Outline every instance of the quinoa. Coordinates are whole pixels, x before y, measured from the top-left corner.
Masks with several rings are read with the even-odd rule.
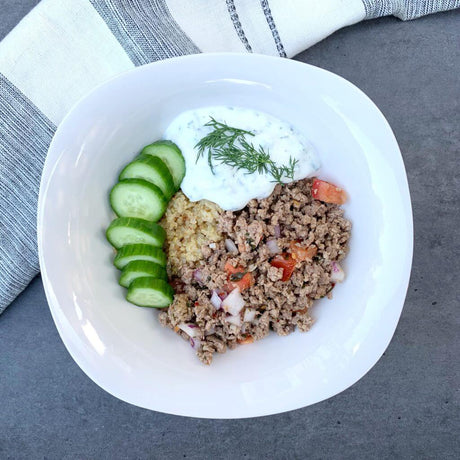
[[[208,202],[189,203],[182,193],[169,209],[166,218],[166,228],[173,236],[167,244],[171,261],[170,280],[176,292],[173,304],[160,314],[160,322],[191,342],[199,359],[206,364],[211,364],[214,353],[222,353],[241,344],[247,344],[265,337],[273,330],[279,335],[287,335],[297,329],[302,332],[308,331],[314,322],[309,313],[314,300],[327,296],[331,298],[334,283],[331,279],[332,266],[344,258],[348,250],[351,226],[340,206],[315,200],[311,195],[312,178],[285,185],[278,185],[268,198],[261,200],[251,200],[243,210],[236,212],[225,212]],[[210,300],[212,295],[223,298],[235,289],[240,292],[245,306],[233,315],[221,308],[216,308]],[[281,260],[293,261],[293,271],[288,279],[283,279],[286,269],[276,265]],[[224,240],[234,241],[238,251],[229,252]],[[191,325],[192,337],[179,328],[184,325]]]
[[[202,200],[197,202],[191,202],[182,192],[178,192],[171,200],[165,215],[160,223],[165,230],[167,235],[165,245],[166,253],[168,257],[168,272],[172,275],[178,273],[180,268],[186,264],[192,264],[203,258],[202,247],[222,240],[222,234],[218,229],[218,223],[222,210],[215,204],[206,200]]]

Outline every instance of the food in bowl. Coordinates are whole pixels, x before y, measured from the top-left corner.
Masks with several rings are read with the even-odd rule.
[[[286,335],[297,329],[305,332],[313,325],[310,310],[314,300],[330,295],[335,283],[342,281],[344,274],[339,263],[345,256],[350,233],[350,222],[343,217],[343,211],[339,205],[317,201],[312,196],[313,179],[307,179],[284,185],[277,185],[270,196],[262,200],[252,200],[241,212],[222,211],[214,222],[221,235],[203,246],[200,260],[184,263],[184,259],[171,259],[171,280],[176,292],[174,301],[168,309],[160,313],[159,319],[162,324],[171,328],[184,338],[188,339],[202,361],[209,365],[215,352],[221,353],[240,344],[246,344],[265,337],[271,329],[281,335]],[[177,244],[174,233],[166,226],[167,252]],[[200,214],[188,216],[172,211],[179,221],[188,218],[199,222]],[[166,220],[174,220],[171,214]],[[199,225],[195,229],[199,235]]]
[[[114,263],[121,270],[120,284],[128,288],[127,299],[136,305],[160,308],[159,321],[189,341],[202,363],[211,364],[214,354],[263,338],[272,330],[283,336],[297,329],[306,332],[313,323],[310,313],[314,300],[330,295],[335,283],[343,281],[344,273],[340,263],[347,253],[351,227],[340,206],[347,198],[343,189],[317,178],[308,178],[319,168],[319,160],[311,145],[300,133],[286,123],[262,112],[232,107],[209,107],[182,113],[170,124],[165,134],[170,140],[158,141],[142,149],[140,156],[124,168],[110,195],[112,208],[118,216],[107,229],[107,238],[118,251]]]
[[[263,112],[246,108],[227,106],[213,106],[186,111],[178,115],[170,124],[164,133],[164,137],[175,142],[181,150],[187,166],[187,172],[181,185],[182,192],[193,202],[204,199],[217,203],[224,210],[240,210],[252,199],[260,199],[268,197],[273,191],[277,183],[301,179],[313,174],[320,166],[319,158],[313,148],[303,134],[288,123]]]

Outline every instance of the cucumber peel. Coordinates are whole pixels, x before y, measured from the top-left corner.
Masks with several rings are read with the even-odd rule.
[[[168,140],[160,140],[148,145],[141,150],[141,155],[149,155],[160,158],[166,165],[169,169],[174,180],[176,190],[178,190],[185,175],[185,170],[186,170],[184,157],[176,144]]]
[[[134,280],[141,277],[148,277],[160,279],[167,281],[167,274],[165,268],[155,263],[150,261],[140,260],[135,260],[128,263],[123,269],[119,280],[119,284],[124,287],[128,288],[132,282]]]
[[[147,155],[141,155],[126,166],[122,171],[119,176],[120,181],[127,179],[143,179],[159,187],[168,201],[171,198],[175,191],[175,183],[169,169],[163,161],[158,157]]]
[[[139,260],[153,262],[163,267],[166,267],[167,260],[165,254],[161,248],[148,244],[130,244],[120,248],[114,260],[115,267],[121,270],[122,269],[131,262]]]
[[[171,286],[163,280],[149,277],[141,277],[132,281],[128,289],[127,295],[126,297],[128,301],[138,306],[144,307],[161,308],[167,307],[173,302],[174,292]]]
[[[118,182],[112,189],[110,195],[110,203],[113,210],[119,217],[134,217],[156,222],[162,217],[166,209],[168,201],[159,187],[143,179],[136,179],[125,179]]]
[[[166,236],[165,230],[158,224],[141,219],[128,217],[122,217],[120,218],[114,219],[107,229],[106,234],[107,239],[111,245],[118,249],[124,246],[139,243],[146,244],[161,248],[165,240]]]

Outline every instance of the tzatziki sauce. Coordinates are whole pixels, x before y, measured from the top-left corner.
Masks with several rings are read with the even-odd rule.
[[[214,202],[223,209],[233,211],[243,209],[251,199],[263,199],[271,194],[276,184],[270,174],[257,172],[249,173],[243,169],[239,169],[213,161],[213,169],[209,167],[206,153],[197,160],[198,150],[195,145],[213,129],[204,125],[213,117],[217,121],[232,127],[246,130],[255,134],[247,138],[256,148],[261,145],[273,161],[277,166],[288,165],[290,158],[297,160],[293,180],[303,179],[313,174],[321,166],[318,157],[313,147],[301,133],[288,123],[268,114],[248,108],[225,106],[212,106],[182,112],[168,126],[163,137],[175,142],[181,150],[186,164],[186,173],[181,186],[183,192],[192,202],[204,199]]]

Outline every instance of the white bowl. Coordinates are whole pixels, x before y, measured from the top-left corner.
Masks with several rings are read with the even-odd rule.
[[[333,396],[356,382],[377,362],[391,340],[402,309],[409,279],[413,242],[412,212],[406,176],[399,148],[390,127],[381,113],[366,95],[347,81],[327,71],[291,60],[248,54],[208,54],[176,58],[140,67],[119,76],[97,88],[78,103],[60,124],[50,147],[43,173],[39,198],[38,229],[39,253],[43,281],[51,312],[63,342],[74,359],[89,377],[112,395],[137,406],[173,414],[211,418],[237,418],[267,415],[303,407]],[[310,332],[281,337],[273,333],[263,340],[217,356],[210,368],[201,364],[188,344],[171,331],[160,326],[155,310],[138,308],[126,302],[123,289],[117,285],[117,271],[112,264],[113,253],[103,234],[112,217],[107,196],[122,166],[132,159],[141,147],[161,137],[170,120],[180,112],[196,106],[230,104],[262,110],[290,122],[302,131],[318,150],[323,165],[320,176],[344,187],[350,198],[345,207],[346,215],[353,223],[350,251],[345,264],[347,277],[344,283],[335,287],[333,300],[319,300],[312,311],[316,321]]]

